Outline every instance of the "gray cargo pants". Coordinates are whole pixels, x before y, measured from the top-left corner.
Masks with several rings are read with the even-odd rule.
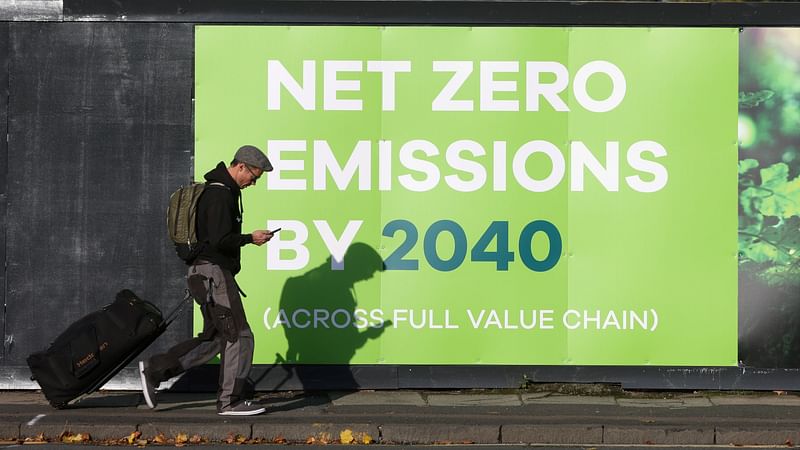
[[[230,272],[215,264],[201,261],[189,268],[188,275],[190,290],[197,301],[202,304],[205,299],[208,303],[200,306],[203,313],[203,331],[199,336],[176,345],[164,354],[154,356],[149,360],[148,374],[157,382],[163,381],[192,368],[204,364],[219,353],[221,362],[220,367],[217,409],[225,408],[247,397],[251,388],[248,376],[251,369],[254,349],[254,338],[246,318],[236,282]]]

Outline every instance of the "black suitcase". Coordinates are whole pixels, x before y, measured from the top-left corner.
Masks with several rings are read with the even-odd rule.
[[[134,359],[164,332],[186,302],[191,298],[188,294],[166,319],[155,305],[138,297],[128,289],[118,292],[113,303],[76,321],[55,339],[46,350],[31,354],[27,359],[33,380],[37,381],[50,404],[57,409],[65,408],[73,399],[93,392],[101,387]]]

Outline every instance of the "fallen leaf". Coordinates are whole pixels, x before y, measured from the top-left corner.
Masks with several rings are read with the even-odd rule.
[[[287,441],[284,437],[279,435],[274,438],[273,437],[272,443],[279,444],[283,444],[287,443]]]
[[[316,442],[316,441],[315,437],[311,436],[310,437],[309,436],[305,442],[307,444],[315,444]]]
[[[319,442],[324,445],[330,444],[331,440],[331,436],[329,433],[325,432],[324,433],[320,433],[319,438]]]
[[[187,434],[185,433],[180,433],[176,436],[175,440],[176,444],[184,444],[188,442],[189,438]]]
[[[236,443],[240,444],[246,442],[247,440],[246,436],[238,435],[236,437]]]
[[[201,443],[202,439],[199,435],[193,435],[189,440],[189,442],[193,444],[197,444]]]
[[[793,441],[791,440],[786,440],[786,442],[784,444],[789,447],[793,447],[794,445],[793,446]]]
[[[45,442],[47,441],[44,435],[44,433],[40,433],[35,437],[29,437],[25,438],[24,442]]]
[[[354,442],[355,440],[352,432],[350,429],[346,429],[340,432],[340,442],[343,444],[350,444]]]
[[[145,446],[148,444],[148,440],[146,439],[139,439],[134,443],[138,446]]]
[[[126,437],[127,442],[129,445],[133,445],[136,440],[141,436],[141,432],[139,431],[135,431],[130,434],[130,435]]]
[[[360,439],[362,444],[372,444],[374,441],[372,437],[368,434],[364,432]]]
[[[88,433],[84,433],[72,434],[71,432],[65,431],[60,436],[60,441],[64,443],[80,443],[85,442],[90,440],[90,436]]]
[[[163,444],[167,443],[167,439],[164,435],[163,433],[159,432],[153,439],[153,441],[154,443]]]

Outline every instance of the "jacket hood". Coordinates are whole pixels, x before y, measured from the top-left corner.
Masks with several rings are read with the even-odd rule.
[[[224,162],[219,162],[215,168],[205,174],[204,177],[207,182],[217,182],[222,183],[229,187],[234,194],[238,196],[240,192],[240,188],[230,175]]]

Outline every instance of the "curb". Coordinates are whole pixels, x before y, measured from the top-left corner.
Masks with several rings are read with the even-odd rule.
[[[46,440],[56,443],[63,432],[88,433],[93,441],[120,440],[139,430],[141,438],[151,440],[160,434],[173,438],[180,434],[199,437],[212,442],[224,442],[234,436],[266,442],[297,443],[337,443],[348,438],[348,443],[403,444],[511,444],[556,445],[769,445],[791,446],[800,441],[800,431],[795,428],[704,428],[682,427],[576,425],[572,426],[535,424],[482,425],[448,424],[400,424],[284,423],[237,423],[232,421],[221,423],[182,422],[102,425],[75,423],[26,425],[28,424],[0,424],[0,440],[34,440],[43,435]]]

